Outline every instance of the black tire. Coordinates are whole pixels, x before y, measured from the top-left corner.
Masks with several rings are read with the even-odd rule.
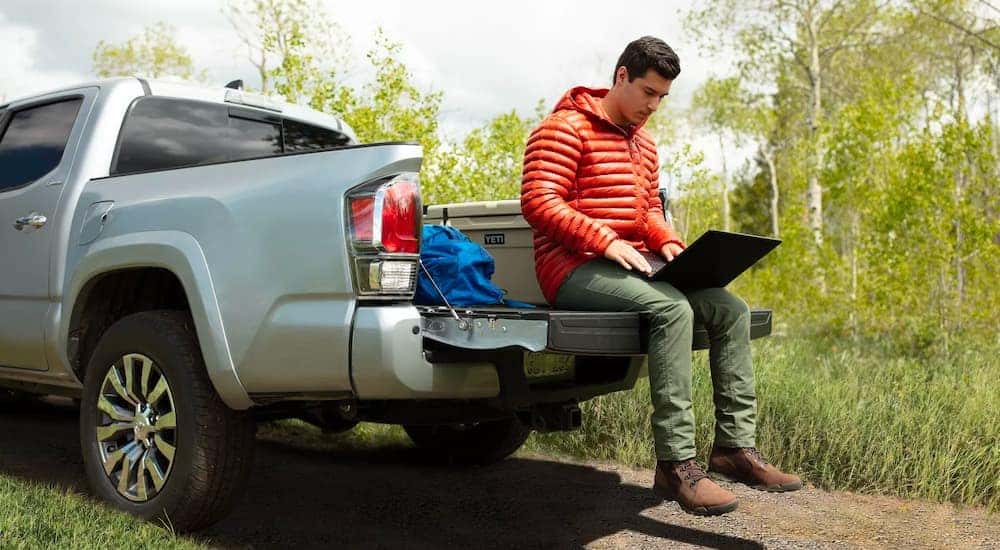
[[[503,420],[483,422],[472,424],[446,425],[403,425],[404,429],[415,445],[435,458],[462,464],[488,465],[503,460],[515,452],[523,445],[530,433],[530,429],[526,427],[515,417]]]
[[[85,469],[94,494],[120,509],[148,520],[159,520],[179,532],[193,531],[209,526],[226,516],[242,492],[250,472],[253,457],[255,425],[250,412],[230,410],[216,393],[209,379],[189,314],[177,311],[147,311],[125,317],[110,327],[102,337],[87,367],[80,412],[80,435]],[[97,439],[97,425],[108,425],[110,417],[98,409],[99,394],[112,367],[128,354],[140,354],[152,360],[158,370],[156,376],[166,381],[176,428],[169,431],[174,450],[165,481],[154,496],[143,501],[134,501],[122,495],[103,466],[102,453],[115,448],[106,442],[99,445]],[[132,438],[133,448],[143,450],[143,441],[128,429],[122,429],[117,437]],[[153,476],[143,463],[136,475],[143,479],[143,492]],[[118,398],[113,394],[105,393],[105,401]]]

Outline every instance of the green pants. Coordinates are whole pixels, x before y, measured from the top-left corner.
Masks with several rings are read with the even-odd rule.
[[[715,404],[715,445],[725,447],[755,447],[756,400],[750,350],[750,313],[745,302],[723,288],[710,288],[683,292],[666,282],[652,281],[640,273],[629,271],[601,257],[584,264],[574,270],[558,290],[555,306],[566,309],[601,311],[645,311],[650,313],[648,361],[653,412],[652,421],[656,455],[659,460],[685,460],[695,456],[695,426],[692,408],[692,348],[693,328],[696,323],[705,326],[710,338],[710,362]]]

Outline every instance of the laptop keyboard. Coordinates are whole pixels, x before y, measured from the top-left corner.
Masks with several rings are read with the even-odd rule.
[[[654,275],[655,274],[664,267],[665,267],[667,263],[663,257],[653,252],[644,252],[640,251],[640,253],[647,261],[651,267]]]

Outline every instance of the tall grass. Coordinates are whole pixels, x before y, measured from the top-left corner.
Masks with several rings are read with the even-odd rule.
[[[788,339],[773,337],[754,344],[755,375],[759,407],[757,442],[765,456],[781,467],[798,473],[817,486],[928,498],[1000,509],[1000,352],[995,346],[936,356],[905,357],[874,342],[854,346],[818,339]],[[634,390],[601,397],[584,404],[584,428],[574,433],[534,434],[526,447],[531,450],[650,467],[654,464],[650,418],[649,384],[643,379]],[[710,449],[714,423],[707,352],[697,352],[695,361],[694,386],[699,458],[706,460]]]

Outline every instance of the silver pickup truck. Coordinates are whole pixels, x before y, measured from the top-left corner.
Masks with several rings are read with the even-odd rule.
[[[0,384],[7,400],[26,393],[63,395],[80,401],[80,445],[92,491],[117,507],[145,518],[163,518],[180,531],[202,528],[224,517],[237,497],[251,466],[256,421],[299,416],[330,430],[348,430],[360,421],[402,424],[417,447],[454,462],[487,463],[505,458],[521,446],[531,430],[566,430],[581,426],[580,401],[633,386],[644,366],[643,315],[632,313],[587,313],[538,308],[416,306],[412,302],[419,265],[420,230],[426,213],[439,223],[453,223],[463,206],[423,207],[418,178],[423,152],[413,143],[360,144],[343,121],[315,111],[226,88],[210,89],[128,78],[91,83],[0,105]],[[498,262],[497,277],[529,288],[520,298],[539,296],[530,265],[531,246],[517,248],[501,227],[486,239],[496,253],[517,253],[519,260]],[[753,337],[770,334],[770,311],[753,311]],[[706,334],[697,332],[695,348],[707,348]]]

